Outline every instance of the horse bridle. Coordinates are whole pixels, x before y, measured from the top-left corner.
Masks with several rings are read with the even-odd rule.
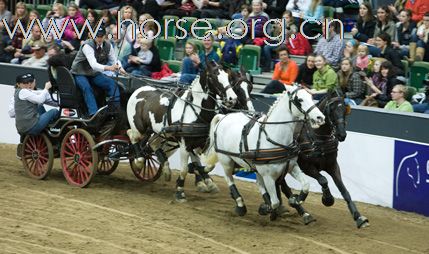
[[[235,92],[238,88],[239,89],[240,84],[243,82],[247,83],[249,88],[250,88],[250,92],[248,89],[249,96],[245,100],[246,103],[250,101],[251,101],[250,93],[253,89],[253,84],[245,77],[241,77],[236,81],[232,87]],[[238,101],[237,99],[238,103],[240,103],[239,100]],[[245,105],[240,105],[243,106]]]
[[[342,102],[345,99],[341,97],[335,97],[333,98],[332,98],[327,101],[323,111],[326,111],[326,113],[328,121],[334,124],[341,124],[345,123],[345,119],[344,116],[339,119],[338,119],[335,121],[334,122],[331,118],[331,110],[330,108],[332,104],[338,101]]]
[[[229,83],[225,88],[217,79],[215,79],[211,76],[215,73],[214,72],[212,73],[207,69],[205,70],[209,84],[212,85],[212,88],[217,95],[222,96],[220,97],[224,100],[227,97],[226,92],[230,89],[234,90],[233,89],[232,87]],[[219,67],[216,63],[216,65],[214,68],[219,71]],[[222,87],[222,89],[218,88],[221,87]]]
[[[299,87],[292,92],[288,92],[289,100],[289,108],[292,112],[292,104],[302,113],[307,117],[312,110],[318,106],[315,104],[313,105],[308,109],[306,111],[302,108],[301,103],[298,98],[297,93],[299,90],[303,89],[303,87]]]

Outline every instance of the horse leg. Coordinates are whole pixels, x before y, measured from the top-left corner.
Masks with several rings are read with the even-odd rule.
[[[276,186],[275,181],[274,179],[276,179],[280,176],[277,176],[277,177],[273,179],[273,177],[271,174],[263,174],[262,176],[264,184],[270,198],[271,204],[271,209],[270,220],[276,220],[279,214],[278,209],[280,205],[280,200],[279,202],[278,196],[276,192]]]
[[[233,176],[234,168],[234,163],[231,159],[228,163],[222,163],[222,165],[224,169],[225,175],[225,179],[229,187],[230,193],[233,200],[235,201],[236,205],[235,209],[235,213],[240,216],[244,216],[247,212],[247,209],[243,199],[236,186],[234,182]]]
[[[161,137],[157,136],[151,140],[150,141],[151,147],[160,162],[162,166],[161,171],[162,169],[162,173],[164,176],[165,181],[171,181],[171,170],[170,168],[168,159],[172,153],[167,154],[163,151],[165,151],[165,147],[164,147],[166,142]]]
[[[271,211],[271,202],[270,197],[266,190],[263,180],[262,176],[257,172],[256,173],[256,183],[261,194],[264,202],[260,205],[258,212],[259,214],[263,216],[268,215]]]
[[[304,224],[307,225],[311,223],[316,221],[309,212],[307,212],[299,202],[290,202],[292,197],[295,196],[295,200],[299,199],[298,195],[292,193],[291,189],[290,188],[287,184],[284,178],[278,183],[278,186],[280,186],[281,190],[289,200],[289,205],[295,209],[301,217],[303,217]]]
[[[179,176],[176,182],[176,190],[175,197],[176,201],[181,202],[185,202],[186,200],[186,196],[184,192],[184,185],[186,177],[188,170],[187,163],[188,165],[189,154],[184,143],[181,143],[179,148],[181,160],[181,170],[179,174]]]
[[[190,152],[191,161],[192,162],[188,164],[188,172],[191,173],[195,174],[195,183],[198,192],[205,192],[203,193],[209,192],[209,190],[206,184],[204,183],[203,178],[201,174],[202,170],[203,167],[202,167],[198,157],[192,152],[191,154]]]
[[[355,221],[358,228],[366,227],[369,226],[369,221],[366,217],[361,215],[357,208],[355,204],[352,200],[350,195],[342,180],[340,169],[338,163],[336,163],[332,170],[328,172],[330,174],[334,181],[337,187],[340,191],[344,199],[347,203],[349,209]]]
[[[293,165],[292,163],[292,170],[289,172],[293,178],[294,178],[301,183],[302,188],[300,193],[296,201],[296,202],[300,203],[304,202],[308,195],[310,187],[310,185],[306,178],[305,178],[304,174],[298,165],[298,163],[294,163]]]
[[[127,132],[128,137],[130,138],[132,151],[133,151],[135,159],[134,162],[136,165],[136,166],[140,168],[144,166],[144,159],[142,156],[142,152],[140,146],[140,140],[144,139],[143,138],[143,137],[139,131],[132,129],[128,129]]]
[[[332,206],[335,202],[335,200],[330,191],[328,184],[328,180],[313,166],[307,171],[306,170],[306,174],[312,177],[318,181],[322,188],[322,203],[326,206]]]

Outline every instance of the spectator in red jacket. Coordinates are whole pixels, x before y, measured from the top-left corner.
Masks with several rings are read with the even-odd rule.
[[[78,6],[73,2],[70,2],[68,5],[67,15],[65,20],[69,19],[67,26],[64,32],[63,39],[69,41],[78,39],[73,26],[72,21],[72,19],[77,27],[78,27],[84,24],[85,19],[79,10]]]
[[[405,9],[410,9],[412,12],[412,20],[416,22],[416,23],[420,22],[423,18],[424,14],[429,11],[429,5],[428,0],[408,0],[405,5]]]

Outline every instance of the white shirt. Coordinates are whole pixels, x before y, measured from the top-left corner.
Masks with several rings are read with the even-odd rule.
[[[45,104],[53,106],[58,106],[58,104],[54,101],[52,99],[47,89],[42,90],[38,90],[22,89],[19,93],[19,99],[24,100],[26,100],[32,103],[40,105],[41,104]],[[14,111],[15,99],[14,101],[15,96],[12,96],[8,107],[8,113],[11,119],[15,117],[15,109]]]
[[[99,72],[103,72],[106,65],[105,65],[98,63],[95,57],[95,53],[93,48],[87,44],[85,44],[82,49],[82,51],[84,54],[89,64],[94,71]],[[113,63],[117,63],[121,68],[121,64],[120,61],[117,61],[115,52],[116,52],[111,43],[108,43],[108,46],[110,46],[110,49],[108,57],[108,62]],[[98,47],[98,45],[95,46]]]

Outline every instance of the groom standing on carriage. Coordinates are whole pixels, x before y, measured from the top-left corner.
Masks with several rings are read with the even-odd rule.
[[[73,75],[77,86],[81,89],[88,111],[88,116],[92,117],[98,110],[98,106],[91,85],[103,89],[111,99],[110,99],[115,105],[119,105],[120,97],[120,92],[119,87],[115,84],[114,80],[101,73],[104,71],[109,71],[125,73],[125,72],[117,58],[113,47],[106,38],[106,31],[104,27],[100,27],[96,34],[96,38],[87,40],[80,48],[72,64],[71,71]],[[106,64],[110,62],[110,63],[116,63],[110,66]]]

